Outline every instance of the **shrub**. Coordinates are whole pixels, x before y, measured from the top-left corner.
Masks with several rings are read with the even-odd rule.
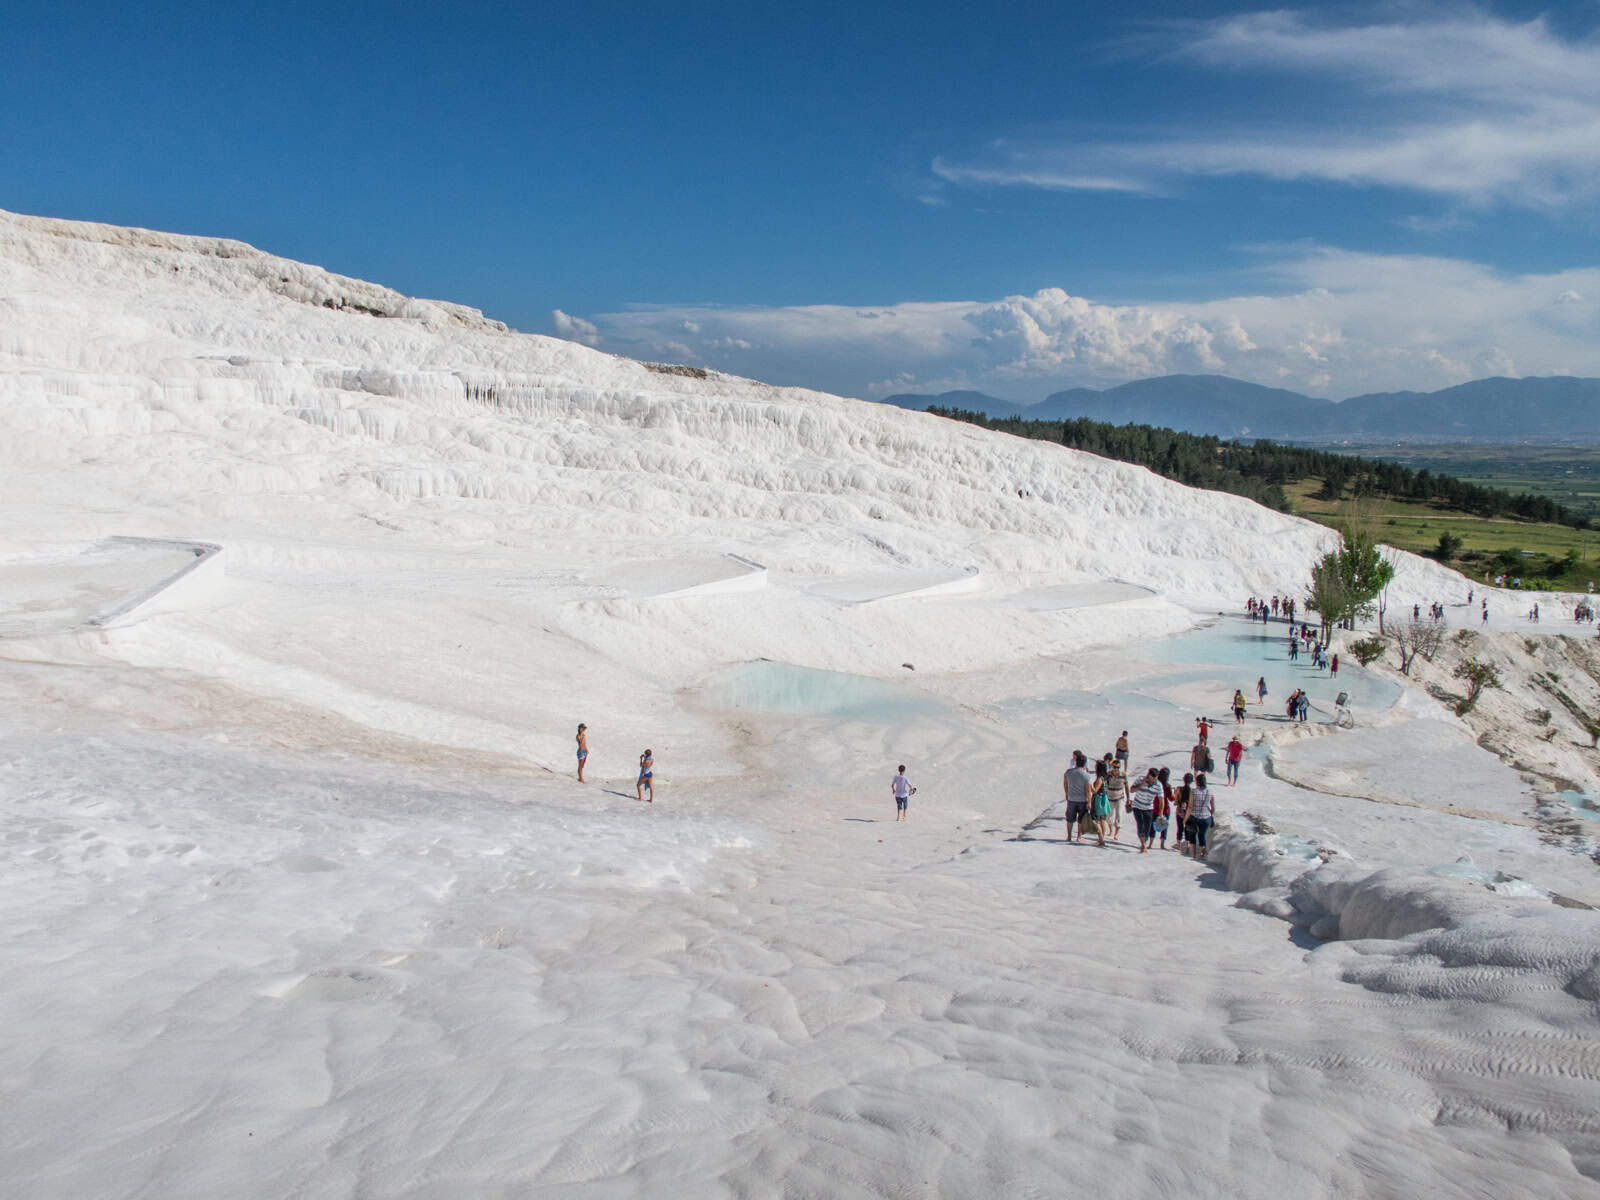
[[[1373,636],[1351,643],[1350,651],[1356,658],[1362,667],[1366,667],[1382,656],[1386,646],[1385,638]]]
[[[1452,676],[1465,681],[1468,687],[1468,694],[1455,706],[1455,711],[1458,716],[1463,716],[1473,708],[1484,690],[1490,688],[1499,688],[1501,683],[1497,670],[1492,663],[1474,659],[1465,661],[1457,665]]]

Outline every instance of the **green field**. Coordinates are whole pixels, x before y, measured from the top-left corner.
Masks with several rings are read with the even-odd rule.
[[[1544,496],[1568,508],[1575,514],[1600,520],[1600,445],[1437,444],[1385,443],[1341,445],[1327,448],[1371,459],[1380,459],[1417,470],[1450,475],[1470,483],[1512,492]]]
[[[1584,591],[1591,585],[1600,586],[1600,531],[1580,531],[1562,525],[1483,518],[1441,511],[1422,503],[1375,499],[1361,502],[1364,519],[1372,522],[1378,541],[1419,554],[1432,554],[1442,533],[1450,533],[1462,540],[1462,548],[1450,565],[1474,581],[1503,572],[1527,579],[1548,578],[1552,586],[1564,591]],[[1312,478],[1284,486],[1296,514],[1335,528],[1350,517],[1350,502],[1314,499],[1322,481]],[[1552,577],[1550,571],[1571,551],[1576,551],[1580,562],[1574,570]],[[1517,566],[1512,570],[1509,561],[1493,564],[1493,556],[1502,552],[1515,552]],[[1429,470],[1444,470],[1442,465]]]

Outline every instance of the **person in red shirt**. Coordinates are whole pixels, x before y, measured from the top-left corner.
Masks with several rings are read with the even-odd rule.
[[[1232,737],[1227,746],[1225,756],[1227,771],[1228,786],[1236,785],[1241,761],[1244,751],[1243,744],[1237,734]]]

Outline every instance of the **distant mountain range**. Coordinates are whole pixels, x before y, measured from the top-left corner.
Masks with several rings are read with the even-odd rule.
[[[1486,378],[1431,393],[1405,392],[1368,394],[1337,402],[1215,375],[1172,375],[1133,382],[1104,390],[1075,388],[1053,394],[1037,405],[1025,406],[970,390],[933,395],[899,394],[884,401],[910,410],[936,406],[981,411],[992,417],[1052,420],[1084,418],[1116,424],[1137,423],[1225,437],[1324,442],[1384,439],[1439,442],[1474,441],[1600,441],[1600,379],[1567,377]]]

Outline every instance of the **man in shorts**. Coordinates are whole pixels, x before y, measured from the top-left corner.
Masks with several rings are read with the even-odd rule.
[[[1088,815],[1092,778],[1086,768],[1087,760],[1083,751],[1073,751],[1073,765],[1064,774],[1063,783],[1066,806],[1065,810],[1066,836],[1068,842],[1082,840],[1081,822]],[[1077,829],[1076,839],[1073,833],[1075,825]]]
[[[905,774],[906,769],[905,765],[901,764],[891,783],[892,792],[896,802],[897,822],[907,820],[909,796],[915,793],[916,789],[910,785],[909,781]]]
[[[1115,761],[1122,764],[1124,775],[1128,774],[1129,750],[1128,731],[1123,730],[1115,743]]]

